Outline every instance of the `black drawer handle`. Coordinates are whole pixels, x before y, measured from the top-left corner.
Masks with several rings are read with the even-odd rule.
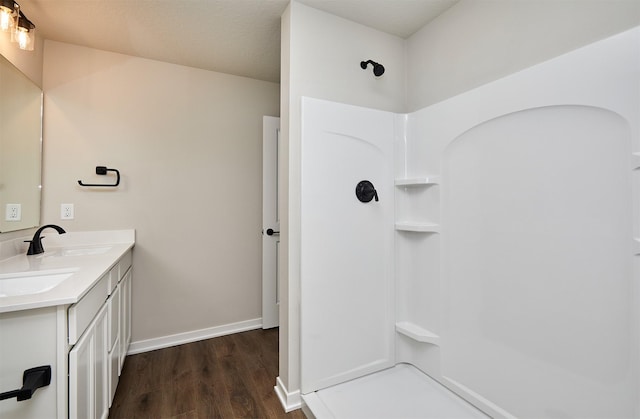
[[[0,400],[3,400],[16,397],[18,401],[29,400],[38,388],[48,386],[51,381],[51,367],[48,365],[33,368],[25,370],[23,374],[23,384],[22,388],[2,393],[0,393]]]

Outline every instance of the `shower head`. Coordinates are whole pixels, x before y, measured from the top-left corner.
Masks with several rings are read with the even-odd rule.
[[[385,70],[383,65],[370,60],[366,61],[361,61],[360,65],[362,69],[366,69],[369,63],[371,63],[373,67],[373,72],[376,77],[379,77],[383,75]]]

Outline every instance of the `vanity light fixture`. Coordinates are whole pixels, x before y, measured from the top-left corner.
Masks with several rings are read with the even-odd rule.
[[[12,41],[17,43],[20,49],[29,51],[33,51],[35,42],[35,26],[21,11],[17,20],[17,24],[12,34]]]
[[[12,0],[0,0],[0,29],[4,32],[8,32],[14,29],[15,23],[15,17],[17,14],[17,10],[19,6]]]
[[[24,14],[20,9],[20,5],[12,0],[0,0],[0,30],[11,33],[11,41],[17,43],[20,49],[30,51],[34,50],[35,38],[35,26]]]

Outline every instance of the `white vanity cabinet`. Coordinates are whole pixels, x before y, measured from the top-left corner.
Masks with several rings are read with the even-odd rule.
[[[12,280],[3,284],[0,294],[0,391],[6,399],[0,400],[0,419],[71,419],[103,419],[108,417],[131,337],[131,306],[132,250],[135,244],[135,230],[113,230],[109,231],[74,232],[48,236],[46,253],[27,256],[22,237],[12,241],[0,242],[0,281]],[[51,380],[49,384],[36,390],[30,399],[17,401],[14,390],[22,388],[24,371],[41,366],[51,366]],[[58,280],[49,288],[47,281],[53,279]]]
[[[119,260],[79,302],[69,307],[69,344],[73,345],[69,353],[69,419],[103,419],[108,417],[108,410],[113,399],[130,340],[131,286],[131,269],[132,257],[130,249]]]

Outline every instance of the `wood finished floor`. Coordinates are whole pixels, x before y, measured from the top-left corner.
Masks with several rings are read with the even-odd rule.
[[[139,354],[127,356],[115,397],[109,415],[109,419],[153,418],[207,419],[212,418],[306,418],[300,409],[286,415],[273,388],[278,374],[278,329],[255,330]]]

